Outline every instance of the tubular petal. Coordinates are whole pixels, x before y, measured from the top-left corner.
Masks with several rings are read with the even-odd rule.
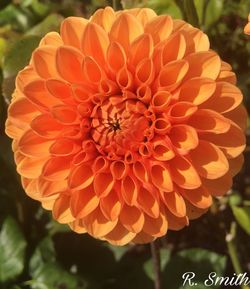
[[[109,241],[112,244],[116,246],[123,246],[127,244],[133,240],[136,235],[137,234],[129,231],[123,226],[119,223],[118,223],[114,229],[109,233],[106,236],[105,234],[105,239]]]
[[[52,181],[57,181],[66,179],[68,176],[70,171],[70,167],[72,158],[70,157],[51,157],[46,163],[43,168],[43,170],[42,174],[45,179]]]
[[[219,178],[213,180],[207,179],[206,178],[202,179],[202,183],[203,185],[212,196],[221,196],[228,192],[232,186],[232,177],[230,172],[227,172],[226,174]]]
[[[137,199],[137,201],[141,210],[145,212],[148,215],[153,218],[158,218],[159,214],[159,204],[156,191],[153,186],[149,185],[144,185],[144,187],[140,187]]]
[[[122,205],[122,204],[119,198],[118,194],[115,189],[112,189],[110,193],[107,196],[100,199],[100,208],[102,212],[107,219],[112,221],[116,220],[119,216],[121,211]]]
[[[161,210],[159,215],[157,218],[153,218],[147,215],[145,215],[145,218],[143,230],[145,233],[154,237],[160,237],[166,234],[166,233],[168,229],[168,220],[165,215],[165,211]]]
[[[125,66],[126,62],[126,56],[124,51],[121,45],[117,42],[111,42],[108,48],[107,53],[107,62],[109,66],[113,73],[115,73],[117,72]]]
[[[127,204],[131,206],[136,204],[138,193],[138,186],[136,181],[129,175],[128,175],[122,180],[121,185],[121,193],[124,200]]]
[[[115,19],[115,15],[114,10],[110,7],[106,7],[103,9],[98,9],[93,15],[90,20],[95,23],[99,25],[107,32],[109,32],[112,25]]]
[[[166,208],[165,210],[165,214],[168,221],[168,229],[171,230],[177,231],[182,229],[186,226],[189,225],[189,221],[187,216],[183,217],[177,217],[174,215]]]

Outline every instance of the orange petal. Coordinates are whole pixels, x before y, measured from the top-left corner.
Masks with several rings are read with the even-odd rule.
[[[46,79],[57,76],[58,75],[56,67],[55,59],[57,47],[51,45],[47,45],[38,48],[33,52],[31,61],[38,75],[45,79]]]
[[[88,20],[84,18],[80,17],[68,17],[62,22],[60,30],[60,34],[65,45],[73,46],[79,49],[81,48],[81,39],[86,26],[88,22]]]
[[[77,190],[83,189],[87,187],[92,183],[94,179],[94,175],[90,166],[85,164],[81,164],[72,169],[69,178],[69,187],[72,189],[79,189]]]
[[[187,74],[186,75],[185,79],[189,79],[195,77],[203,77],[210,78],[214,80],[218,77],[220,71],[221,65],[221,61],[218,55],[213,51],[204,51],[206,52],[201,52],[193,53],[187,56],[186,59],[189,65],[189,69]]]
[[[244,162],[244,158],[243,154],[241,154],[235,158],[231,159],[228,160],[230,169],[230,174],[231,172],[232,176],[234,176],[240,171]]]
[[[86,26],[82,39],[82,47],[83,53],[87,56],[93,57],[95,60],[99,65],[103,65],[105,63],[106,55],[107,50],[109,45],[109,38],[107,34],[102,27],[92,22],[89,22]]]
[[[170,107],[167,113],[167,116],[171,122],[176,123],[182,123],[187,121],[197,110],[197,106],[188,102],[177,102]]]
[[[112,25],[115,19],[115,13],[113,9],[110,7],[108,6],[103,9],[98,9],[93,15],[90,20],[90,21],[95,23],[99,25],[107,32],[109,32]]]
[[[117,18],[113,24],[111,28],[109,36],[111,40],[112,41],[116,41],[120,43],[127,52],[129,49],[130,44],[139,36],[143,33],[143,28],[140,22],[132,15],[128,13],[121,13]]]
[[[180,187],[186,189],[194,189],[200,187],[201,183],[200,177],[199,176],[196,170],[193,166],[191,162],[188,161],[185,157],[177,156],[174,159],[170,160],[170,169],[172,178],[175,183]]]
[[[69,104],[73,104],[75,103],[72,97],[71,85],[64,81],[56,79],[48,79],[45,83],[46,88],[51,95],[56,98],[60,100],[65,103]]]
[[[194,127],[198,132],[205,132],[209,133],[210,132],[214,134],[219,134],[226,133],[230,128],[230,121],[224,117],[220,114],[212,110],[206,109],[198,109],[190,118],[188,121],[189,125]]]
[[[142,84],[149,85],[153,80],[155,75],[153,62],[150,58],[146,58],[143,60],[137,65],[135,73],[135,80],[138,84],[138,85]]]
[[[133,170],[134,174],[137,178],[139,180],[142,182],[148,182],[149,178],[148,180],[148,174],[147,169],[143,163],[138,161],[133,164]]]
[[[225,113],[230,111],[236,108],[242,102],[243,96],[240,90],[235,86],[229,83],[225,82],[216,82],[216,89],[212,97],[207,100],[207,101],[203,103],[201,107],[204,108],[214,110],[220,113]]]
[[[102,78],[102,72],[99,66],[96,62],[92,57],[86,56],[85,58],[84,56],[83,67],[83,73],[85,77],[90,83],[94,83],[96,84],[100,82]]]
[[[165,213],[163,209],[161,209],[159,216],[156,218],[151,218],[150,216],[146,215],[145,216],[145,220],[143,230],[146,234],[156,237],[160,237],[166,234],[168,229],[168,221],[166,217]]]
[[[134,66],[135,67],[137,66],[139,62],[140,62],[144,59],[151,57],[153,50],[153,40],[151,35],[149,34],[142,34],[141,36],[137,37],[133,43],[131,45],[130,51],[130,55],[129,59]]]
[[[41,40],[39,44],[39,46],[50,45],[57,47],[63,45],[63,42],[59,33],[52,31],[54,32],[48,32]]]
[[[184,227],[188,225],[189,225],[189,221],[187,217],[177,217],[174,215],[166,208],[165,211],[166,218],[168,222],[168,229],[171,230],[177,231],[182,229]]]
[[[168,107],[171,100],[172,94],[167,91],[158,91],[158,92],[154,94],[152,98],[152,103],[151,103],[153,111],[160,112],[165,111]]]
[[[70,172],[71,158],[72,157],[52,157],[46,163],[43,169],[43,177],[48,180],[53,181],[58,181],[63,180],[67,178]]]
[[[83,217],[83,222],[85,226],[85,227],[89,234],[96,238],[100,238],[106,235],[112,231],[115,227],[117,223],[118,220],[112,221],[109,220],[104,216],[99,207],[97,207],[94,211],[89,214],[84,218]]]
[[[113,188],[110,193],[105,197],[100,199],[100,208],[105,217],[109,220],[113,221],[117,219],[120,214],[122,206],[122,205],[119,199],[118,194]]]
[[[183,35],[179,33],[175,33],[169,38],[163,46],[162,48],[161,55],[161,62],[162,66],[163,66],[172,61],[182,59],[185,53],[186,49],[186,43],[185,39]],[[177,49],[173,49],[174,46]]]
[[[38,178],[41,175],[42,171],[44,165],[47,160],[47,158],[36,158],[32,157],[32,158],[27,157],[23,157],[22,160],[19,161],[18,162],[16,158],[17,167],[17,171],[21,176],[32,179]]]
[[[242,130],[236,125],[232,123],[231,123],[230,127],[228,131],[224,133],[216,135],[217,134],[207,134],[202,136],[202,139],[210,141],[212,143],[217,146],[223,151],[227,158],[234,158],[241,154],[244,150],[246,145],[246,138]]]
[[[190,79],[184,83],[181,87],[179,97],[179,101],[184,101],[191,102],[196,105],[199,105],[203,103],[212,96],[216,88],[216,83],[212,79],[200,77],[197,77]]]
[[[248,35],[250,35],[250,21],[249,24],[248,22],[244,28],[244,33]]]
[[[197,207],[203,209],[205,209],[211,206],[212,202],[212,198],[211,195],[208,190],[201,186],[201,187],[194,190],[181,190],[180,192],[182,196],[186,199],[192,204]]]
[[[244,131],[246,130],[247,126],[247,112],[246,108],[242,105],[239,105],[239,106],[232,110],[222,115],[229,119],[230,119],[235,123]]]
[[[68,188],[67,180],[61,180],[54,182],[56,181],[49,181],[40,176],[38,180],[37,179],[37,184],[36,191],[37,191],[44,197],[48,197],[62,192],[67,190]]]
[[[152,150],[153,156],[156,160],[162,161],[166,161],[172,159],[175,155],[171,146],[169,142],[170,141],[166,141],[163,139],[164,140],[160,140],[153,142],[153,146]]]
[[[187,153],[188,151],[193,149],[197,147],[199,142],[198,137],[196,130],[192,127],[188,125],[184,125],[181,124],[177,125],[173,125],[169,133],[169,139],[170,137],[172,143],[178,151],[180,154]]]
[[[32,130],[27,130],[21,137],[18,144],[18,147],[21,153],[30,157],[48,157],[49,155],[49,147],[51,146],[52,142],[52,141],[43,138],[34,133]]]
[[[155,44],[156,44],[161,41],[168,38],[171,33],[173,29],[173,22],[171,17],[166,15],[162,15],[157,17],[156,17],[149,21],[145,26],[145,32],[150,34],[152,36],[154,43]]]
[[[125,204],[124,204],[121,211],[119,219],[121,223],[125,228],[131,232],[135,233],[139,233],[142,229],[144,224],[144,216],[143,212],[136,207],[134,206],[129,206]]]
[[[127,173],[129,169],[128,165],[125,162],[121,161],[115,161],[111,163],[110,170],[114,178],[115,179],[119,180],[124,178]]]
[[[53,217],[60,223],[65,224],[74,221],[75,218],[72,215],[70,211],[69,204],[70,200],[70,196],[69,195],[61,194],[56,200],[54,204],[52,214],[53,212]]]
[[[207,179],[206,178],[202,179],[202,183],[203,185],[208,191],[212,196],[221,196],[223,195],[231,189],[232,185],[232,176],[230,171],[221,177],[213,180]]]
[[[144,244],[149,243],[155,240],[157,238],[155,237],[150,235],[145,233],[146,232],[140,231],[142,232],[138,233],[132,241],[132,243],[139,244]]]
[[[140,21],[140,23],[144,26],[153,18],[158,15],[151,9],[149,8],[140,8],[135,14],[136,18]],[[128,10],[128,12],[132,10],[134,10],[132,9],[130,10]]]
[[[202,209],[197,207],[193,205],[189,202],[187,200],[185,201],[186,203],[187,217],[191,220],[192,220],[196,219],[200,217],[205,213],[206,213],[208,209]]]
[[[164,203],[172,214],[173,214],[177,217],[182,217],[186,216],[186,207],[185,202],[182,197],[178,192],[174,191],[172,192],[163,192],[162,194]]]
[[[138,194],[138,185],[136,181],[132,176],[128,175],[126,177],[122,179],[121,186],[121,193],[124,200],[127,204],[131,206],[136,204],[136,202]]]
[[[56,56],[56,63],[57,69],[62,78],[70,82],[81,82],[83,81],[82,68],[81,70],[82,65],[83,55],[76,49],[71,46],[62,46],[57,49]]]
[[[107,53],[107,63],[111,71],[114,73],[118,72],[124,66],[126,62],[126,56],[124,51],[121,45],[117,42],[111,42],[108,48]]]
[[[168,168],[159,162],[160,163],[152,163],[151,170],[151,176],[153,184],[159,189],[164,191],[169,192],[173,190],[173,185],[171,176]]]
[[[94,183],[94,189],[96,194],[100,197],[104,197],[108,195],[112,189],[114,185],[115,181],[111,173],[99,173],[95,175],[93,185]]]
[[[59,139],[58,139],[51,145],[49,149],[49,153],[54,156],[64,156],[73,155],[77,153],[78,153],[81,148],[80,145],[79,145],[73,140],[65,138],[61,138]]]
[[[30,125],[33,130],[39,135],[46,138],[51,139],[58,137],[60,135],[61,131],[63,128],[62,124],[61,124],[54,119],[50,114],[43,114],[36,117],[36,118],[32,120]]]
[[[206,141],[200,140],[199,143],[198,147],[193,150],[190,152],[190,156],[192,160],[192,163],[195,167],[200,176],[210,179],[216,179],[221,177],[226,174],[229,169],[229,165],[227,159],[223,153],[218,147],[211,143]]]
[[[118,223],[114,229],[111,232],[106,235],[105,234],[105,239],[113,245],[118,246],[123,246],[129,243],[136,235],[137,234],[129,231],[123,226],[119,223]]]
[[[170,91],[178,87],[178,86],[185,76],[188,70],[189,65],[187,61],[183,59],[182,60],[178,60],[170,62],[164,66],[161,70],[159,74],[158,81],[158,86],[160,90],[168,90]]]
[[[85,228],[83,222],[82,224],[82,220],[76,220],[68,224],[73,231],[79,234],[85,233],[88,231]]]
[[[79,116],[77,113],[77,112],[74,107],[72,107],[65,105],[56,105],[58,106],[54,106],[51,110],[51,113],[56,120],[60,123],[67,125],[79,124],[80,122]]]
[[[90,185],[90,186],[78,191],[73,191],[70,196],[70,209],[73,216],[78,219],[80,218],[84,218],[85,217],[96,209],[99,204],[99,199],[96,195],[94,189],[92,185]]]
[[[140,187],[138,194],[137,201],[142,211],[143,211],[149,216],[153,218],[158,218],[159,216],[159,203],[157,199],[156,190],[152,187],[154,186],[144,184],[144,187]]]

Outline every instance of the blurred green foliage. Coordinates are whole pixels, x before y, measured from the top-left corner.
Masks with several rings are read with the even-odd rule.
[[[52,30],[58,30],[61,22],[65,17],[72,15],[89,17],[97,8],[113,4],[107,0],[54,0],[0,0],[0,86],[2,94],[0,100],[0,218],[0,289],[20,289],[24,288],[49,289],[152,289],[154,276],[152,262],[148,245],[117,247],[95,240],[88,236],[72,233],[68,228],[53,221],[49,213],[40,208],[39,204],[26,196],[21,187],[20,180],[16,173],[11,148],[11,142],[4,133],[4,125],[7,107],[10,101],[17,72],[28,63],[32,51],[38,44],[42,36]],[[249,146],[245,155],[246,163],[241,173],[234,180],[233,193],[217,200],[208,214],[196,221],[192,222],[191,226],[179,232],[169,232],[166,238],[160,240],[161,267],[163,278],[163,288],[181,289],[182,275],[185,271],[193,271],[198,273],[198,289],[204,288],[200,281],[212,271],[216,271],[218,275],[232,275],[234,271],[227,250],[225,238],[232,222],[236,220],[239,225],[236,242],[238,257],[245,271],[250,258],[249,230],[250,226],[250,184],[249,177],[250,165]],[[250,1],[242,0],[135,0],[122,0],[117,4],[124,8],[143,7],[153,8],[158,14],[168,13],[173,17],[188,20],[205,31],[209,36],[212,48],[218,51],[222,58],[231,64],[238,77],[239,85],[244,93],[245,104],[249,110],[250,80],[249,76],[250,56],[250,40],[242,33],[250,8]],[[247,138],[249,142],[249,128]]]

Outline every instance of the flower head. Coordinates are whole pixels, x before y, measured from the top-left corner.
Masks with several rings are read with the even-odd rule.
[[[209,49],[209,38],[200,30],[181,20],[174,20],[168,15],[157,16],[151,9],[135,9],[116,12],[108,7],[99,10],[88,20],[76,17],[70,17],[64,20],[61,26],[60,34],[53,32],[47,34],[33,53],[30,63],[18,74],[15,92],[8,113],[6,132],[13,140],[13,149],[18,172],[21,176],[24,189],[29,196],[41,202],[43,207],[52,211],[55,219],[62,223],[67,223],[75,231],[80,233],[87,232],[94,237],[108,241],[113,244],[122,245],[129,242],[145,243],[164,235],[168,229],[178,230],[189,224],[189,220],[201,216],[211,205],[213,196],[221,196],[232,186],[232,177],[239,171],[243,161],[242,152],[245,146],[244,133],[246,114],[242,104],[242,94],[235,85],[236,79],[229,64],[223,62],[215,52]]]
[[[244,33],[250,35],[250,13],[248,16],[248,22],[244,28]]]

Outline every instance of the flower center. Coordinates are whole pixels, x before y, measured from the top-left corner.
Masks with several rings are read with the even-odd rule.
[[[148,116],[147,111],[147,106],[137,99],[130,99],[124,98],[120,95],[107,98],[100,103],[95,104],[91,117],[91,127],[90,134],[96,145],[97,150],[104,155],[113,160],[120,159],[129,158],[131,162],[138,157],[138,152],[141,144],[147,142],[146,134],[149,129],[152,122]]]

